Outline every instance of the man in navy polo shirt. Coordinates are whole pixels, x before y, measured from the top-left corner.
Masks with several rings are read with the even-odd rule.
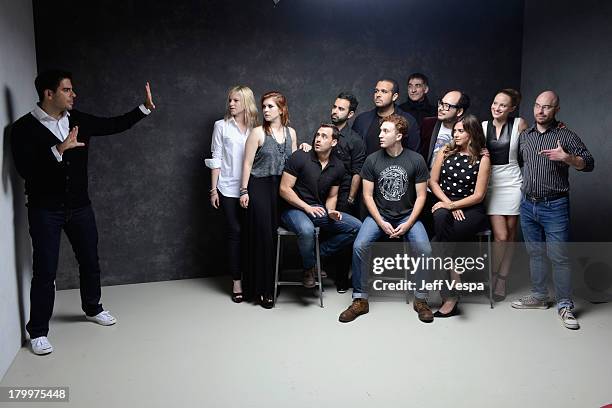
[[[332,148],[336,145],[339,137],[338,128],[331,124],[322,124],[316,132],[313,141],[314,148],[308,152],[296,150],[286,163],[280,185],[280,195],[293,207],[284,211],[281,216],[282,224],[297,235],[299,251],[303,260],[304,274],[303,285],[309,289],[315,286],[314,270],[316,264],[314,228],[318,226],[327,239],[320,243],[320,257],[327,257],[352,244],[361,226],[361,222],[353,216],[336,210],[339,186],[344,178],[345,172],[344,164],[335,155],[331,155]]]

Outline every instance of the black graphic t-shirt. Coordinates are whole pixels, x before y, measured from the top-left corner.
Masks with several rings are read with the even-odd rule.
[[[374,201],[382,217],[388,221],[399,221],[407,215],[413,207],[416,197],[415,184],[426,182],[429,176],[429,172],[425,161],[421,155],[408,149],[404,148],[401,154],[396,157],[390,157],[384,149],[375,152],[368,156],[362,168],[361,177],[366,180],[374,182]]]

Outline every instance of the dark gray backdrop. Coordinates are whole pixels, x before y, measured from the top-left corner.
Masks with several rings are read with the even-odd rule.
[[[557,117],[580,136],[595,158],[595,170],[591,173],[582,173],[574,170],[570,171],[571,197],[572,237],[574,241],[595,242],[611,242],[612,220],[610,213],[612,206],[612,162],[608,156],[612,151],[612,45],[612,2],[603,0],[587,0],[577,3],[569,0],[553,1],[528,0],[525,4],[524,37],[522,71],[523,115],[531,124],[533,120],[532,106],[537,94],[544,89],[553,89],[561,96],[560,111]]]
[[[396,77],[402,86],[401,101],[405,100],[405,79],[411,71],[422,71],[430,76],[432,101],[446,88],[462,88],[472,96],[475,114],[486,115],[493,93],[501,87],[520,87],[523,22],[523,0],[501,2],[441,0],[430,2],[407,0],[281,0],[276,8],[271,0],[150,2],[146,1],[78,2],[34,0],[38,69],[60,66],[73,71],[78,109],[102,115],[119,114],[142,102],[144,81],[150,80],[158,109],[147,119],[125,134],[92,140],[90,156],[90,193],[97,213],[104,284],[131,283],[213,275],[224,272],[222,218],[208,203],[209,174],[202,159],[210,153],[212,123],[223,115],[227,88],[240,82],[252,87],[258,99],[263,92],[276,88],[288,96],[292,124],[301,140],[308,140],[316,124],[329,118],[329,107],[339,90],[353,91],[361,101],[359,111],[371,109],[371,92],[379,76]],[[57,284],[59,288],[78,287],[77,270],[69,245],[63,241]]]

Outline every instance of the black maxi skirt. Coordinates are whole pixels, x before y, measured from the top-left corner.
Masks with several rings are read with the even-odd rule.
[[[280,176],[257,177],[251,176],[248,183],[249,199],[244,241],[245,255],[246,262],[243,277],[243,291],[247,300],[258,301],[260,296],[273,297],[276,247],[276,237],[278,225],[278,196]]]

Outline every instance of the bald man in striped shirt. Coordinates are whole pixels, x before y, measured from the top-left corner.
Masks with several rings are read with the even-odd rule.
[[[574,132],[559,124],[555,117],[560,108],[558,95],[552,91],[544,91],[536,99],[534,106],[535,125],[522,132],[519,138],[518,160],[523,169],[522,199],[520,212],[521,226],[530,262],[532,293],[512,302],[512,307],[519,309],[547,309],[549,305],[547,282],[548,275],[546,257],[550,260],[552,267],[552,277],[555,289],[557,312],[564,326],[570,329],[579,329],[579,324],[572,312],[574,305],[571,298],[571,270],[566,244],[569,240],[569,169],[572,167],[579,171],[590,172],[594,167],[594,159],[582,141]]]

